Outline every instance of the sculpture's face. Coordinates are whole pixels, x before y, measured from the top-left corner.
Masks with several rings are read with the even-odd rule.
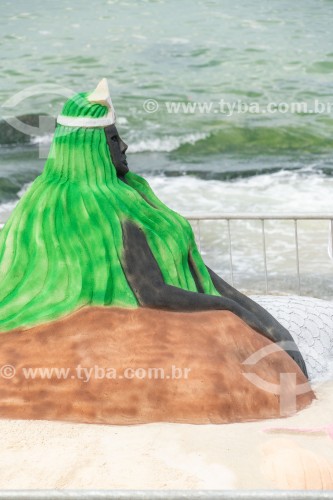
[[[120,137],[118,133],[117,129],[115,125],[110,125],[104,129],[106,135],[107,141],[109,148],[112,161],[117,171],[117,174],[121,176],[125,175],[129,170],[125,153],[128,147],[124,141]]]

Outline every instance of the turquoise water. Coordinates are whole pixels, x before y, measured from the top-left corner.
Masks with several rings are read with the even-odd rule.
[[[205,1],[174,0],[156,1],[68,1],[17,0],[3,3],[0,25],[1,77],[0,102],[4,102],[14,94],[33,85],[52,84],[75,92],[92,89],[100,78],[108,77],[121,128],[135,151],[178,151],[171,157],[182,162],[205,161],[205,155],[217,155],[216,163],[220,165],[226,154],[248,156],[264,154],[272,155],[319,154],[332,152],[333,104],[333,53],[331,21],[333,17],[333,3],[329,0],[310,0],[300,3],[279,0]],[[307,102],[311,107],[316,99],[326,104],[332,103],[332,112],[318,114],[304,113],[245,114],[237,113],[229,117],[218,113],[169,114],[164,103],[172,101],[208,102],[219,103],[221,98],[232,104],[239,100],[246,103],[256,102],[264,107],[270,102]],[[17,115],[23,112],[41,111],[56,115],[64,101],[64,97],[48,93],[31,97],[10,111]],[[143,104],[150,97],[159,103],[159,111],[149,114],[144,111]]]
[[[333,212],[333,38],[332,34],[333,2],[329,0],[309,0],[302,2],[279,0],[204,1],[174,0],[107,1],[67,0],[49,1],[31,0],[2,3],[0,51],[0,106],[20,92],[26,91],[31,95],[10,108],[0,108],[3,117],[40,112],[57,116],[68,92],[93,90],[100,78],[107,77],[118,118],[118,129],[129,146],[129,163],[131,168],[147,176],[159,195],[172,207],[183,212]],[[52,135],[28,143],[6,145],[0,136],[0,223],[5,221],[28,183],[42,170],[45,159],[39,157],[39,142],[47,148]],[[227,253],[224,237],[207,230],[207,249],[214,247],[214,252],[206,255],[222,272],[225,265],[218,257],[219,244],[223,254]],[[306,239],[306,246],[313,270],[316,266],[327,277],[327,253],[318,257],[318,243],[312,238],[313,250]],[[220,99],[229,105],[257,105],[261,112],[221,113]],[[199,106],[192,112],[169,112],[170,103],[211,105],[210,112],[201,112]],[[289,105],[304,102],[308,108],[295,112],[285,111],[263,112],[270,103]],[[246,240],[239,252],[238,274],[243,275],[251,266],[247,260]],[[155,112],[146,112],[145,102],[152,99],[159,109]],[[321,229],[322,249],[326,249],[327,227]],[[313,112],[316,100],[325,108],[321,113]],[[287,256],[283,264],[287,270],[292,257]],[[53,85],[53,90],[44,92],[46,85]]]

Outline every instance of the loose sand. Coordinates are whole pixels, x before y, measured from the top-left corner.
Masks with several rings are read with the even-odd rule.
[[[40,488],[163,489],[190,489],[315,488],[333,488],[333,441],[325,433],[309,434],[277,433],[264,433],[264,429],[271,427],[322,427],[333,422],[333,382],[328,382],[317,390],[318,399],[308,408],[289,418],[245,423],[210,425],[198,425],[162,423],[125,426],[96,425],[41,421],[0,420],[1,444],[0,467],[0,488]]]

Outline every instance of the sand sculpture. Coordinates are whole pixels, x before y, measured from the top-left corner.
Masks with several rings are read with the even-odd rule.
[[[305,363],[289,332],[262,307],[229,285],[205,265],[197,248],[191,226],[187,220],[167,207],[158,199],[144,179],[129,170],[126,158],[126,145],[119,136],[115,123],[116,117],[105,78],[93,92],[77,94],[67,101],[59,117],[50,153],[43,172],[35,181],[17,206],[0,235],[0,362],[15,367],[15,375],[0,383],[0,415],[17,418],[41,418],[124,424],[160,421],[199,423],[239,421],[279,416],[279,397],[255,386],[244,375],[244,361],[257,350],[274,342],[280,346],[277,352],[266,357],[255,369],[257,374],[279,385],[281,373],[294,373],[299,385],[307,382]],[[121,371],[132,364],[136,368],[163,367],[166,371],[171,365],[190,369],[188,378],[167,380],[91,380],[88,384],[73,375],[77,366],[108,367],[113,364]],[[23,375],[23,367],[66,366],[72,370],[70,380],[26,380]],[[307,406],[314,397],[310,389],[297,398],[297,408]],[[285,391],[296,391],[292,383]]]

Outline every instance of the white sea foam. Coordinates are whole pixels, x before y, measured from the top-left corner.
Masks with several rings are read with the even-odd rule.
[[[0,228],[7,220],[20,199],[25,193],[29,188],[32,184],[30,183],[24,185],[18,193],[17,194],[18,198],[19,199],[8,202],[0,204]]]
[[[30,142],[33,144],[41,144],[46,145],[51,143],[53,138],[53,134],[47,134],[43,135],[37,136],[32,137]]]
[[[281,213],[333,213],[333,177],[328,177],[317,174],[309,175],[301,171],[296,172],[282,171],[278,173],[258,175],[246,178],[240,178],[233,181],[203,180],[192,176],[172,177],[151,177],[150,182],[153,188],[167,203],[177,210],[187,213],[195,212],[218,213],[242,212]]]
[[[173,37],[165,39],[173,44],[186,44],[190,43],[190,40],[185,38],[175,37]]]
[[[132,38],[146,40],[147,38],[146,36],[139,34],[132,34],[132,36],[131,34]]]
[[[128,123],[128,119],[127,121],[126,117],[121,117],[123,116],[118,117],[117,115],[117,124],[122,125],[127,125]]]
[[[198,213],[230,213],[234,212],[251,213],[322,213],[333,214],[333,177],[326,177],[319,174],[305,175],[302,171],[298,172],[281,171],[277,173],[260,175],[247,178],[242,178],[231,181],[207,180],[185,175],[180,177],[146,176],[153,189],[162,200],[173,209],[185,214]],[[20,192],[20,196],[24,193],[29,185],[25,185]],[[0,205],[0,212],[4,206],[11,206],[12,202]]]
[[[15,208],[17,201],[13,202],[9,202],[1,204],[0,205],[0,230],[2,226],[5,222],[6,222],[14,208]]]
[[[172,136],[167,136],[163,138],[148,139],[144,139],[130,145],[127,153],[154,152],[170,152],[175,150],[181,145],[187,143],[193,144],[199,140],[206,138],[208,134],[200,133],[194,133],[178,137]]]

